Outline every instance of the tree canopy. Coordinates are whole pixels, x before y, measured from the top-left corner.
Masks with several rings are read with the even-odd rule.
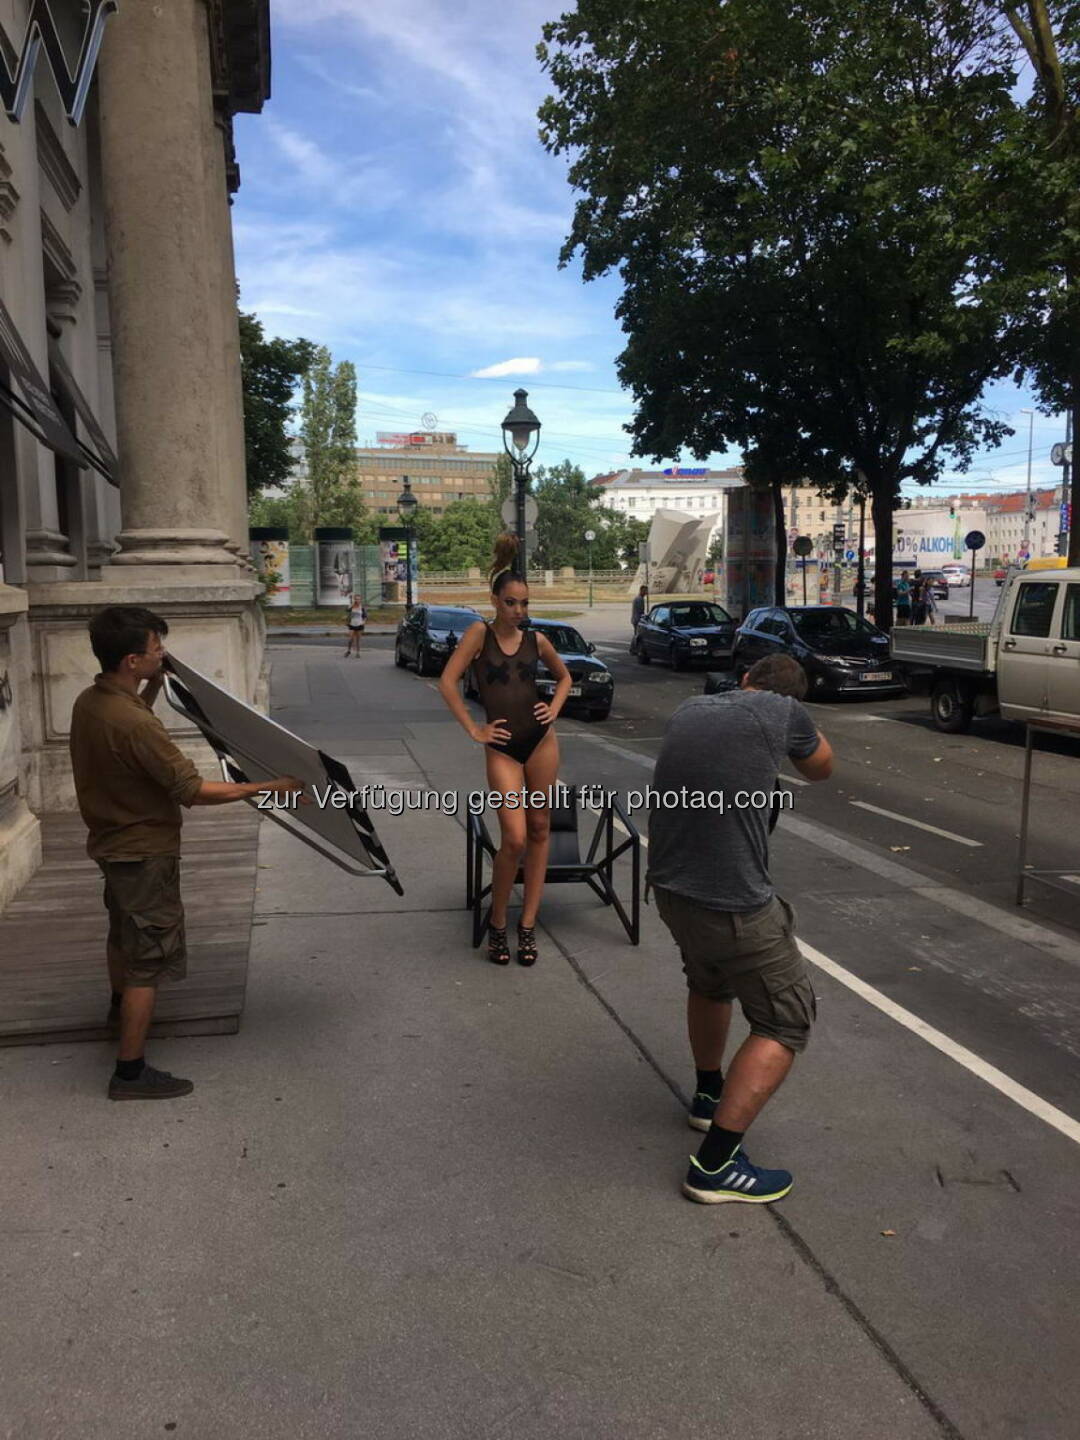
[[[1015,133],[1015,42],[998,8],[974,0],[763,0],[583,0],[546,29],[540,55],[556,91],[540,110],[541,136],[550,151],[571,153],[570,182],[581,193],[561,262],[581,252],[586,280],[617,269],[625,286],[616,310],[628,338],[618,372],[635,396],[634,451],[657,459],[686,449],[700,458],[738,444],[759,482],[800,477],[834,490],[864,475],[880,555],[892,554],[892,512],[905,479],[927,484],[1013,432],[981,403],[986,382],[1015,372],[1031,307],[1017,266],[1024,231],[1006,200],[1024,158]],[[892,614],[888,566],[878,566],[878,617]]]
[[[291,473],[290,435],[288,429],[297,384],[306,372],[316,348],[309,340],[267,339],[262,325],[255,315],[239,312],[244,414],[246,477],[248,494],[253,495],[266,488],[279,487],[287,483]]]

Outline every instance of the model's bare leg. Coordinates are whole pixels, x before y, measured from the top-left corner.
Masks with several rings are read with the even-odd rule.
[[[500,809],[498,813],[500,832],[500,845],[493,862],[491,908],[491,925],[498,929],[505,929],[508,901],[526,846],[526,818],[523,809]],[[509,757],[488,749],[486,753],[488,788],[505,795],[514,792],[520,793],[525,783],[523,767]]]
[[[520,923],[526,930],[535,926],[546,875],[550,843],[550,807],[546,805],[542,808],[529,808],[526,812],[527,840],[524,869],[524,900]],[[524,769],[526,787],[530,792],[537,791],[547,795],[557,782],[559,763],[558,737],[550,730],[527,762]]]

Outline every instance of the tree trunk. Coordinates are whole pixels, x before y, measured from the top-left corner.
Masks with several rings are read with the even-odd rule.
[[[774,511],[774,519],[776,555],[774,590],[774,604],[779,607],[786,605],[786,567],[787,535],[784,514],[783,491],[783,481],[776,477],[771,483]]]
[[[895,483],[891,475],[887,477],[877,475],[872,479],[871,510],[875,540],[875,612],[874,623],[883,630],[891,630],[893,623],[893,607],[892,600],[893,578],[892,554],[893,546],[893,508],[895,496]]]

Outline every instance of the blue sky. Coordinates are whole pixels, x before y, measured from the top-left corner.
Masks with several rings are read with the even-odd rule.
[[[570,458],[591,474],[633,464],[623,427],[633,412],[613,369],[625,339],[613,316],[619,281],[609,278],[583,286],[576,264],[559,271],[556,259],[574,207],[563,160],[548,156],[537,139],[536,111],[548,88],[534,53],[542,24],[562,8],[557,0],[273,0],[273,97],[261,116],[236,120],[242,184],[233,210],[242,307],[256,311],[271,334],[310,337],[358,366],[358,435],[363,443],[382,431],[418,429],[426,412],[473,449],[499,449],[501,420],[521,384],[542,423],[540,464]],[[1010,385],[998,385],[989,398],[1020,432],[958,482],[964,488],[1022,488],[1026,477],[1028,399]],[[1062,423],[1036,415],[1034,483],[1054,483],[1061,475],[1048,461],[1049,446],[1064,435]],[[716,465],[739,461],[734,453],[710,458]]]

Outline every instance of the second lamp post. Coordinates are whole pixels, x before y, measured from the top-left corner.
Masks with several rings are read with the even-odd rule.
[[[413,525],[418,499],[411,493],[411,481],[406,475],[403,479],[403,490],[397,501],[398,513],[406,532],[406,554],[405,563],[406,585],[406,613],[410,612],[413,606]]]

